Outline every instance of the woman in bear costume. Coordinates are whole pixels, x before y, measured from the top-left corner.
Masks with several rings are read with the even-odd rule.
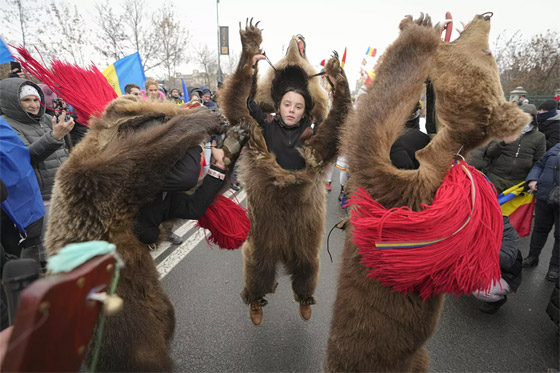
[[[530,119],[513,104],[505,102],[495,62],[488,48],[489,16],[476,15],[457,41],[445,43],[440,40],[441,28],[432,26],[429,17],[422,17],[414,22],[409,16],[400,23],[400,35],[383,56],[374,81],[363,100],[359,103],[356,112],[345,125],[342,138],[342,150],[347,156],[350,178],[346,187],[349,193],[355,193],[358,187],[362,188],[387,209],[406,206],[415,212],[432,203],[436,191],[453,164],[454,157],[459,151],[463,156],[493,138],[501,138],[518,133]],[[423,298],[417,291],[400,292],[382,284],[380,279],[368,277],[368,269],[363,262],[363,257],[354,241],[357,232],[351,218],[347,231],[339,277],[337,294],[324,367],[325,371],[344,372],[428,371],[429,359],[425,345],[435,330],[443,302],[442,293]],[[420,164],[418,170],[399,170],[391,164],[389,155],[391,146],[403,130],[402,126],[418,99],[427,76],[431,79],[436,93],[436,108],[439,130],[429,145],[415,154]],[[500,214],[496,203],[498,219]]]
[[[263,308],[267,303],[264,295],[275,291],[277,264],[283,263],[292,280],[292,288],[303,319],[308,321],[311,316],[311,305],[315,304],[314,293],[317,283],[320,262],[319,257],[326,210],[324,183],[328,166],[336,158],[338,151],[338,132],[351,107],[351,97],[346,77],[336,57],[331,58],[325,68],[326,73],[334,87],[334,104],[330,112],[313,135],[311,129],[312,117],[324,119],[324,114],[311,110],[312,106],[321,110],[326,106],[322,99],[325,93],[314,95],[313,85],[318,85],[318,77],[310,77],[310,66],[305,57],[305,48],[297,41],[303,41],[298,37],[293,38],[283,61],[276,65],[269,95],[278,111],[280,103],[289,95],[299,103],[299,110],[304,112],[302,119],[295,124],[296,114],[281,115],[282,109],[270,124],[261,119],[262,111],[251,99],[258,90],[255,86],[257,73],[255,62],[263,57],[260,48],[262,37],[257,25],[248,22],[245,29],[241,29],[242,54],[237,70],[226,82],[220,97],[220,107],[232,125],[242,122],[250,123],[251,137],[240,158],[239,177],[242,181],[247,195],[248,212],[251,223],[250,235],[243,246],[245,288],[241,294],[244,302],[250,306],[250,318],[255,325],[261,325],[263,318]]]

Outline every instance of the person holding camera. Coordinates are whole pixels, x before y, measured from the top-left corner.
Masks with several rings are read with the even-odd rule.
[[[45,208],[45,217],[40,232],[43,238],[48,218],[48,207],[50,203],[56,173],[60,165],[68,158],[70,145],[65,141],[65,137],[74,127],[74,119],[66,120],[66,113],[62,113],[58,118],[45,114],[45,97],[39,86],[28,80],[20,78],[8,78],[0,81],[0,118],[4,119],[15,131],[29,151],[31,165],[35,172]],[[22,256],[33,257],[42,262],[46,261],[46,254],[42,244],[25,247],[25,241],[30,239],[28,231],[27,240],[22,240],[21,244],[23,245]]]

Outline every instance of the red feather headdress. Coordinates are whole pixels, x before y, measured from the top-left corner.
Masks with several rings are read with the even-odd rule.
[[[30,53],[24,47],[13,47],[17,50],[21,57],[13,56],[20,64],[36,78],[51,88],[56,94],[73,107],[77,115],[78,122],[86,126],[89,119],[92,115],[100,117],[109,102],[118,97],[116,93],[106,79],[93,63],[89,67],[85,69],[75,65],[56,60],[52,60],[50,69],[48,69],[32,57]]]

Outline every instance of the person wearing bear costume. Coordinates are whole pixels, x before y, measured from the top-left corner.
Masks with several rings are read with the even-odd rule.
[[[292,38],[285,58],[276,64],[268,82],[256,85],[257,61],[264,57],[260,47],[262,40],[261,31],[250,20],[241,31],[242,55],[236,71],[226,82],[219,98],[220,108],[232,125],[239,122],[250,122],[251,136],[240,159],[238,173],[247,194],[247,206],[252,228],[243,248],[245,286],[241,294],[243,301],[250,306],[250,318],[255,326],[263,322],[263,307],[268,303],[264,296],[275,291],[277,266],[282,263],[290,275],[295,299],[299,305],[300,316],[306,321],[311,318],[311,305],[316,303],[313,295],[317,284],[320,261],[319,257],[326,210],[324,181],[327,169],[338,153],[338,132],[351,108],[351,97],[346,77],[337,57],[331,58],[324,69],[334,88],[334,104],[327,116],[317,111],[326,107],[326,96],[305,56],[305,48],[301,36]],[[265,121],[263,100],[254,100],[262,86],[269,88],[259,96],[273,103],[277,114],[271,123]],[[313,117],[324,119],[314,134],[311,127]]]
[[[432,27],[430,16],[422,16],[414,22],[409,15],[398,25],[401,31],[396,41],[388,48],[376,70],[376,77],[354,114],[343,126],[341,150],[347,157],[350,176],[346,189],[353,200],[359,188],[369,194],[374,201],[388,211],[401,207],[412,215],[433,202],[435,194],[450,170],[457,154],[465,157],[471,151],[491,140],[519,134],[530,118],[514,104],[505,102],[495,61],[488,47],[490,15],[476,15],[458,39],[450,43],[441,42],[441,26]],[[323,369],[328,372],[359,371],[375,372],[398,371],[429,371],[429,359],[425,345],[435,331],[443,303],[443,293],[435,291],[425,298],[415,289],[408,291],[397,291],[381,282],[388,279],[369,277],[370,269],[363,263],[364,255],[354,240],[359,232],[353,218],[359,218],[353,213],[361,207],[355,204],[350,208],[352,216],[347,229],[328,344]],[[390,147],[402,132],[402,126],[419,97],[424,83],[429,76],[433,85],[436,98],[436,111],[439,127],[436,135],[424,149],[415,152],[420,167],[416,170],[401,170],[390,164]],[[498,231],[487,230],[486,240],[497,244],[499,250]],[[496,201],[492,218],[502,224],[501,214]],[[495,202],[491,187],[485,183],[487,200]],[[496,275],[498,255],[496,251],[491,265]],[[483,226],[471,227],[471,232],[483,231]],[[428,276],[423,283],[433,285],[432,277]],[[431,272],[444,278],[446,272]],[[446,211],[454,211],[451,205]],[[396,280],[407,274],[401,273]],[[384,251],[373,247],[378,252]]]
[[[148,245],[141,242],[135,233],[136,218],[140,209],[159,195],[173,166],[184,158],[189,150],[197,147],[207,136],[220,135],[230,127],[224,117],[207,110],[184,110],[170,102],[161,103],[144,100],[128,95],[111,101],[100,117],[92,116],[89,121],[90,131],[57,173],[52,202],[52,214],[46,238],[47,249],[50,256],[69,243],[102,240],[114,243],[125,264],[121,270],[116,292],[124,301],[124,310],[105,320],[105,326],[100,345],[92,342],[85,359],[86,364],[91,364],[94,347],[100,347],[97,371],[155,371],[168,372],[173,370],[170,347],[175,325],[174,309],[159,280],[159,275]],[[237,131],[236,135],[241,142],[233,141],[226,135],[225,144],[242,148],[243,131]],[[205,181],[228,187],[216,170],[217,179]],[[224,149],[229,161],[232,166],[237,154]]]

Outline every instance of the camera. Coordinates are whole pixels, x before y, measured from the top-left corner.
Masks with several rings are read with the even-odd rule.
[[[59,98],[53,100],[53,104],[54,114],[57,119],[57,123],[59,121],[59,117],[62,113],[62,111],[66,112],[66,115],[65,122],[69,121],[71,118],[69,110],[68,105],[65,101]]]

